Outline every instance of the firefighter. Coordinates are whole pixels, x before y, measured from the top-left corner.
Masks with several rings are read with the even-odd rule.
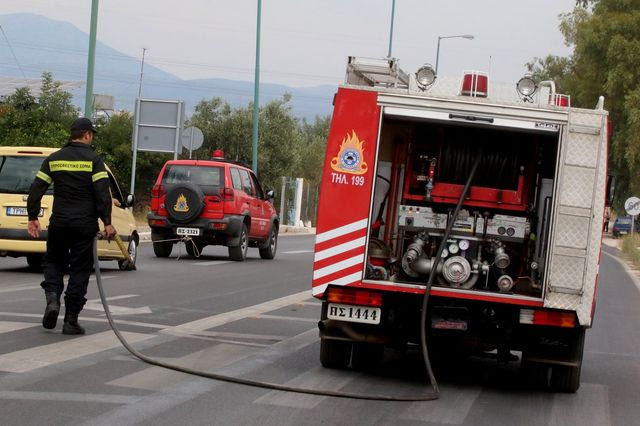
[[[111,224],[111,214],[112,202],[109,189],[109,178],[103,161],[91,146],[96,129],[88,118],[77,118],[71,125],[70,142],[44,160],[32,184],[27,202],[28,218],[28,233],[36,239],[42,230],[38,219],[42,197],[53,182],[54,200],[47,236],[47,248],[44,265],[44,280],[41,285],[45,292],[46,306],[42,322],[44,329],[55,329],[60,308],[60,299],[64,286],[64,274],[68,271],[69,279],[65,295],[65,312],[63,334],[84,334],[85,330],[78,322],[78,316],[86,301],[85,297],[93,263],[92,244],[98,230],[98,217],[105,224],[104,231],[107,238],[115,236],[115,230]]]

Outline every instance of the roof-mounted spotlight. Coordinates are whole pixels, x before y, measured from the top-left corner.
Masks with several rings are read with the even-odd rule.
[[[523,97],[525,101],[531,101],[532,96],[536,91],[538,87],[536,82],[530,74],[527,74],[518,81],[516,88],[519,94]]]
[[[415,73],[416,79],[416,83],[419,88],[424,91],[434,83],[436,79],[436,74],[433,68],[430,64],[425,64],[417,70],[416,75]]]

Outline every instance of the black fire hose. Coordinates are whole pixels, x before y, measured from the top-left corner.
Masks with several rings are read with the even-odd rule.
[[[367,400],[392,401],[431,401],[439,398],[439,390],[429,359],[426,338],[426,315],[430,290],[435,274],[436,268],[432,268],[425,290],[421,319],[421,347],[426,368],[434,393],[424,395],[394,396],[378,394],[366,394],[303,388],[268,382],[260,381],[201,371],[161,361],[143,354],[132,347],[121,334],[112,317],[102,283],[100,265],[98,256],[97,241],[103,237],[100,233],[94,239],[93,246],[94,266],[97,285],[100,297],[109,325],[124,348],[134,356],[146,363],[156,366],[192,375],[242,385],[280,391],[332,397]],[[481,158],[482,148],[470,172],[468,180],[464,188],[451,220],[446,230],[441,244],[438,250],[435,265],[439,262],[449,234],[463,202]]]
[[[437,266],[441,260],[443,251],[447,245],[447,241],[465,198],[469,190],[475,174],[482,159],[483,150],[483,146],[481,145],[475,161],[470,171],[466,182],[454,211],[450,219],[436,254],[435,260],[425,287],[425,291],[423,299],[420,328],[421,334],[421,348],[425,365],[430,382],[436,395],[439,395],[439,388],[434,374],[432,368],[428,352],[427,339],[427,313],[430,291],[436,274]]]
[[[145,363],[164,368],[188,374],[211,379],[243,385],[279,391],[325,396],[365,400],[396,401],[426,401],[437,399],[437,395],[398,396],[394,396],[374,394],[365,394],[302,388],[267,382],[247,379],[220,374],[206,372],[164,362],[145,355],[133,348],[121,334],[112,317],[102,283],[99,260],[97,253],[97,240],[103,237],[99,233],[94,240],[93,247],[94,265],[97,285],[103,307],[109,324],[118,339],[127,351]]]

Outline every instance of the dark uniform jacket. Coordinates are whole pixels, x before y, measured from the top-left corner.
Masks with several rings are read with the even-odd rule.
[[[77,142],[70,142],[61,149],[53,153],[44,161],[31,187],[27,202],[28,218],[33,221],[38,218],[42,198],[50,184],[54,183],[54,200],[50,226],[58,227],[82,227],[98,229],[97,218],[101,219],[105,225],[111,224],[112,201],[109,190],[109,177],[103,161],[90,145]]]

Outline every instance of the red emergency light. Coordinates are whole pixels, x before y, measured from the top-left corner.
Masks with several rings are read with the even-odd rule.
[[[214,150],[212,154],[212,160],[223,160],[224,158],[224,151],[219,149],[215,150]]]
[[[479,97],[487,97],[488,93],[488,87],[489,83],[488,76],[486,73],[475,71],[465,71],[462,78],[460,94],[464,96]]]

